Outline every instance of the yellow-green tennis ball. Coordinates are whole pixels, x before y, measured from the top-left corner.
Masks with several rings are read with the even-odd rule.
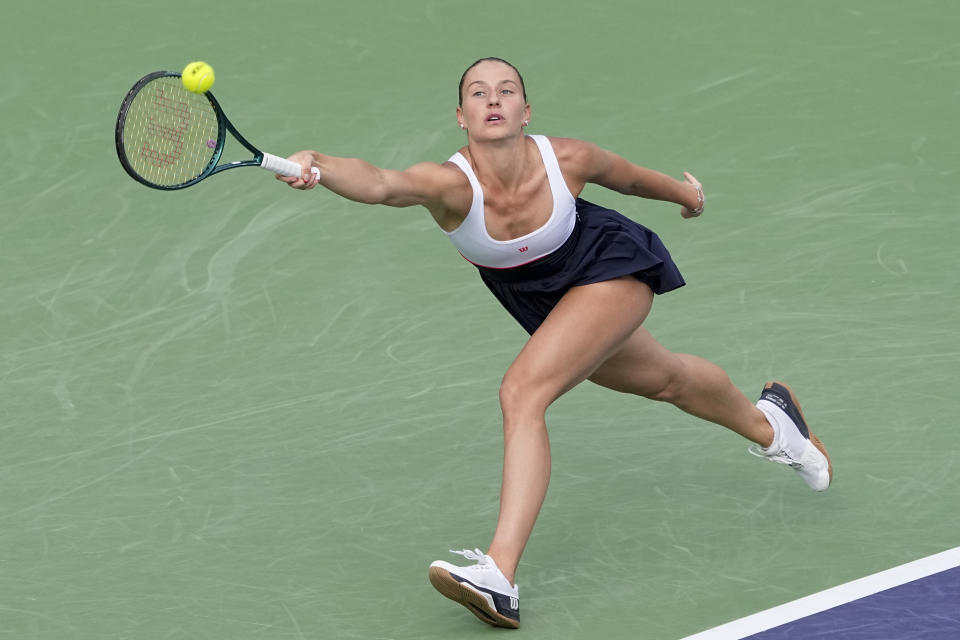
[[[189,91],[200,94],[204,93],[212,87],[215,79],[213,68],[207,63],[199,61],[189,63],[183,70],[182,75],[182,80],[183,84]]]

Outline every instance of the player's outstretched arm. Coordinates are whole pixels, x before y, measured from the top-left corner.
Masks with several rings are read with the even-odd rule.
[[[681,204],[681,215],[686,218],[699,216],[703,209],[703,195],[702,186],[696,178],[688,172],[683,173],[685,180],[679,180],[657,171],[636,165],[618,155],[587,142],[564,138],[560,144],[564,148],[568,166],[585,182],[593,183],[629,195]]]
[[[441,204],[451,185],[446,183],[457,177],[449,169],[434,163],[421,163],[402,171],[383,169],[363,160],[330,156],[314,151],[301,151],[288,158],[304,167],[303,175],[299,177],[276,176],[278,180],[285,182],[295,189],[312,189],[318,184],[343,197],[357,202],[402,207],[422,205],[432,209]],[[318,169],[319,173],[312,172],[312,168]]]

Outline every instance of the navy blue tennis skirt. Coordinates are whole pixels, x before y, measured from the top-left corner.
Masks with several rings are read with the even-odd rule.
[[[571,235],[559,249],[544,257],[520,267],[500,269],[477,266],[483,281],[500,302],[528,333],[533,333],[570,288],[631,275],[645,283],[658,295],[684,286],[685,281],[659,237],[651,230],[613,210],[607,209],[578,198],[576,202],[577,222]]]

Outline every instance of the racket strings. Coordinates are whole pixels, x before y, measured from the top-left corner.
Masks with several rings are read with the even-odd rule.
[[[126,114],[123,130],[123,146],[127,161],[135,172],[152,183],[163,186],[173,186],[183,184],[197,178],[214,159],[218,145],[219,127],[216,114],[208,99],[203,95],[189,92],[183,87],[179,77],[160,77],[145,84],[132,99]]]

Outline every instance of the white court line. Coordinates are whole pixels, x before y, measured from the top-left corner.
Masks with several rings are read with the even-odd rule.
[[[849,582],[687,637],[681,640],[738,640],[873,594],[950,569],[960,566],[960,546],[940,553]]]

